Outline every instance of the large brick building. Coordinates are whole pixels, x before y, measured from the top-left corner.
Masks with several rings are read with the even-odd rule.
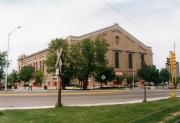
[[[71,36],[67,37],[68,42],[72,45],[84,39],[89,38],[93,39],[98,38],[104,38],[110,46],[109,45],[108,51],[106,55],[108,60],[109,65],[114,67],[116,72],[121,74],[125,73],[129,74],[136,73],[136,71],[140,68],[141,68],[142,64],[152,65],[153,64],[153,60],[152,55],[153,55],[151,47],[149,47],[144,44],[137,39],[119,26],[118,24],[114,24],[114,25],[95,31],[81,36]],[[43,70],[45,75],[46,75],[46,82],[49,82],[49,85],[53,86],[56,83],[53,83],[53,75],[47,73],[45,64],[44,63],[48,50],[49,49],[44,49],[46,50],[43,50],[27,56],[25,55],[20,56],[18,60],[19,67],[19,71],[23,66],[27,65],[31,65],[34,66],[35,70],[39,69]]]

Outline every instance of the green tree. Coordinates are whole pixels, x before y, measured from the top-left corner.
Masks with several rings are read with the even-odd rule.
[[[11,83],[16,83],[14,82],[18,81],[19,77],[18,79],[18,74],[16,70],[13,70],[8,76],[8,82]]]
[[[106,41],[105,39],[100,38],[96,38],[94,42],[95,52],[96,64],[104,65],[107,66],[108,60],[107,62],[106,54],[108,50],[109,45]]]
[[[78,44],[71,45],[69,53],[69,60],[68,60],[70,65],[70,69],[68,70],[71,70],[71,75],[72,73],[73,78],[78,78],[79,81],[83,81],[84,77],[85,79],[85,73],[87,72],[83,72],[87,70],[86,69],[87,63],[85,58],[82,54],[81,46],[80,43],[76,43]]]
[[[176,79],[176,89],[177,87],[180,82],[180,77],[179,75]]]
[[[55,73],[56,69],[56,68],[55,64],[56,66],[57,54],[57,50],[61,50],[59,49],[62,48],[62,53],[61,58],[62,64],[61,71],[61,75],[60,75],[62,82],[61,80],[62,84],[62,88],[65,89],[65,85],[68,85],[70,82],[70,80],[72,77],[70,65],[68,60],[69,60],[68,56],[69,52],[69,46],[67,41],[63,39],[60,39],[56,38],[55,40],[51,40],[51,42],[49,44],[49,51],[47,57],[46,62],[45,62],[48,69],[48,72],[51,73]]]
[[[84,83],[83,89],[86,89],[87,87],[87,85],[88,79],[91,74],[95,69],[95,63],[96,59],[95,54],[95,48],[94,41],[90,39],[84,39],[81,43],[82,52],[82,56],[85,58],[85,62],[86,62],[85,66],[83,66],[84,76],[83,75],[83,80],[85,84]]]
[[[159,71],[156,67],[157,66],[151,65],[143,65],[145,66],[141,66],[143,67],[137,71],[137,73],[138,77],[146,81],[146,83],[147,81],[150,86],[150,82],[159,83],[160,82]]]
[[[116,78],[116,81],[122,82],[123,81],[125,77],[122,75],[116,75],[115,80]]]
[[[179,75],[176,79],[176,80],[179,84],[180,80],[180,76]]]
[[[24,66],[20,71],[19,75],[20,79],[21,80],[25,82],[29,82],[29,80],[34,78],[34,67],[30,66]]]
[[[170,79],[170,74],[166,68],[162,68],[160,72],[160,80],[165,83],[166,81],[167,83]]]
[[[87,87],[88,78],[91,76],[97,77],[95,75],[102,73],[107,66],[107,63],[106,54],[108,46],[109,46],[104,39],[94,39],[96,40],[90,39],[85,39],[80,42],[70,46],[69,51],[69,60],[68,60],[70,65],[68,66],[70,66],[69,70],[71,70],[73,77],[78,79],[83,82],[83,89],[86,89]],[[102,68],[102,70],[98,69],[101,68]]]
[[[160,84],[161,82],[160,78],[160,74],[159,69],[156,68],[156,66],[151,66],[151,74],[152,80],[150,80],[156,84]]]
[[[127,85],[128,83],[131,87],[132,86],[133,80],[133,76],[126,76]]]
[[[102,72],[97,69],[98,67],[102,67],[102,68],[107,66],[107,63],[106,54],[108,50],[108,46],[109,46],[104,39],[96,38],[95,40],[91,39],[86,39],[82,40],[80,45],[81,47],[83,60],[85,60],[85,64],[82,67],[83,74],[81,74],[83,78],[85,85],[84,83],[83,89],[86,89],[87,87],[88,77],[89,79],[90,75],[95,75],[92,73],[96,73],[96,76],[99,72],[100,73]]]
[[[6,53],[4,52],[0,52],[0,80],[4,79],[4,70],[6,63]]]
[[[41,70],[37,70],[39,71],[36,71],[34,76],[35,82],[40,84],[41,87],[43,80],[44,82],[44,74]]]
[[[105,41],[104,39],[94,39],[96,40],[89,39],[85,39],[80,42],[69,46],[66,40],[62,39],[54,39],[56,40],[52,40],[49,45],[49,50],[47,58],[46,63],[48,70],[48,72],[55,72],[55,65],[57,57],[56,54],[57,50],[61,48],[62,47],[63,48],[62,55],[61,60],[62,58],[62,75],[61,73],[62,84],[69,84],[70,80],[73,78],[77,78],[80,80],[78,81],[83,81],[83,89],[86,89],[87,87],[88,78],[95,72],[97,72],[96,70],[97,66],[106,66],[107,64],[107,60],[105,55],[108,49],[108,45]]]
[[[102,87],[102,83],[111,81],[115,79],[115,73],[113,67],[103,66],[101,67],[99,67],[97,71],[96,69],[97,76],[96,74],[96,81],[100,82],[101,83],[101,87]],[[103,74],[105,77],[105,78],[103,81],[101,77]]]

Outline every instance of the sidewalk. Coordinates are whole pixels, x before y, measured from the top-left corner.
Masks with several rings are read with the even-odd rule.
[[[137,94],[145,92],[143,91],[145,90],[141,88],[137,88],[135,89],[127,89],[123,90],[117,89],[106,89],[90,90],[62,90],[62,95],[95,95],[112,94],[126,94],[137,93]],[[53,88],[46,90],[45,91],[43,87],[33,87],[33,90],[31,91],[26,90],[29,88],[24,89],[24,87],[20,87],[17,89],[11,89],[6,92],[4,91],[0,91],[0,96],[40,96],[53,95],[51,96],[57,95],[58,90],[57,90],[54,88]],[[169,92],[172,90],[162,89],[147,89],[147,93],[157,93],[161,92],[161,93],[165,92]],[[177,88],[176,92],[180,92],[179,88],[178,90]]]
[[[53,88],[46,90],[42,87],[33,87],[31,92],[30,90],[29,92],[28,87],[24,88],[25,87],[18,87],[18,89],[8,89],[7,92],[3,91],[0,91],[0,95],[2,93],[19,93],[32,92],[43,92],[41,93],[46,92],[56,92],[58,91],[54,88]]]

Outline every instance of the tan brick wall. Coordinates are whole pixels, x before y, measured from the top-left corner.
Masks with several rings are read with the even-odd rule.
[[[120,70],[126,72],[131,72],[131,74],[134,70],[136,72],[141,66],[141,54],[144,54],[144,59],[146,64],[148,65],[152,65],[153,63],[152,54],[153,56],[152,51],[150,47],[146,46],[134,37],[127,32],[120,28],[119,25],[116,24],[108,28],[103,29],[99,31],[93,32],[86,35],[77,37],[75,36],[71,36],[68,38],[71,45],[81,41],[82,39],[89,38],[93,39],[98,38],[104,38],[110,46],[107,48],[109,49],[107,54],[106,54],[108,61],[108,63],[109,65],[114,67],[115,65],[114,55],[115,51],[119,51],[120,55],[119,53],[120,62],[119,60],[120,67],[117,69],[114,70]],[[131,53],[133,54],[133,68],[131,69],[128,68],[128,54]],[[116,37],[119,37],[119,41],[115,41]]]
[[[67,38],[69,43],[72,45],[81,41],[82,39],[89,38],[93,39],[98,38],[104,38],[110,46],[107,48],[109,49],[106,55],[108,60],[108,64],[111,66],[115,67],[115,63],[114,56],[115,51],[118,51],[119,53],[119,63],[120,67],[118,69],[114,69],[117,71],[119,70],[125,72],[131,73],[134,71],[136,72],[141,66],[141,54],[144,54],[145,62],[147,65],[151,65],[153,64],[152,51],[150,47],[148,47],[142,43],[123,29],[119,27],[120,26],[116,24],[111,26],[94,32],[81,36],[70,36]],[[48,50],[49,49],[44,49],[46,50],[43,50],[28,56],[21,56],[18,60],[18,64],[20,68],[20,70],[23,66],[27,65],[32,64],[32,65],[37,62],[37,69],[40,69],[39,63],[44,60],[45,62]],[[131,69],[128,68],[128,54],[131,53],[132,53],[133,61],[133,68]],[[45,65],[45,68],[44,73],[46,77],[46,81],[52,81],[52,75],[47,73],[47,69]],[[118,40],[114,40],[118,38],[115,37],[119,37],[119,39]],[[52,82],[51,85],[53,85]]]

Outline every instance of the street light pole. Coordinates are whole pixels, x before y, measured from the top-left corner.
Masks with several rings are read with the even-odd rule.
[[[7,81],[8,73],[9,59],[9,47],[10,37],[14,31],[15,32],[18,28],[22,28],[21,27],[17,27],[15,28],[9,33],[8,34],[8,40],[7,53],[6,66],[6,70],[5,83],[5,91],[7,91]]]
[[[133,89],[135,89],[135,54],[134,52],[133,59]]]

